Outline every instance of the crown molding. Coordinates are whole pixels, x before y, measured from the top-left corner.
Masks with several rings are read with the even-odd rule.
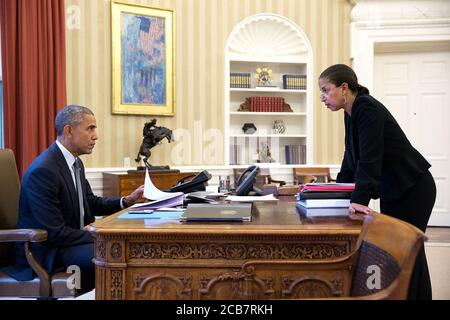
[[[426,25],[436,23],[448,22],[450,19],[450,1],[446,0],[357,0],[356,4],[352,10],[351,17],[353,23],[364,23],[367,25],[390,25],[410,23]]]
[[[360,21],[352,22],[352,25],[356,28],[361,30],[368,29],[388,29],[401,28],[405,29],[420,28],[427,28],[446,27],[450,27],[450,17],[445,19],[435,19],[431,20],[427,19],[414,19],[392,20],[382,20]]]

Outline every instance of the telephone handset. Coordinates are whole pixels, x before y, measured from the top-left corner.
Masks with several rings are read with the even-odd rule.
[[[255,187],[254,185],[256,178],[256,177],[260,170],[258,166],[252,165],[247,168],[238,178],[236,184],[237,184],[236,195],[239,196],[244,196],[249,195],[251,192],[255,195],[262,195],[262,191]]]
[[[179,180],[175,185],[165,191],[170,192],[179,192],[188,193],[196,191],[206,191],[207,180],[211,179],[211,175],[205,170],[197,174],[190,175]]]

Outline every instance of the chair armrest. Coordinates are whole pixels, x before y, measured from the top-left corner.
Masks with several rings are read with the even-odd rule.
[[[48,233],[44,230],[38,229],[11,229],[9,230],[0,230],[0,242],[24,242],[25,256],[30,266],[33,270],[38,276],[40,280],[40,284],[39,291],[40,296],[44,298],[49,297],[51,293],[51,289],[50,276],[34,257],[30,249],[30,242],[42,242],[47,240]]]
[[[9,230],[0,230],[0,242],[17,242],[21,241],[32,242],[41,242],[46,241],[48,236],[47,231],[39,229],[11,229]]]
[[[269,175],[268,180],[268,182],[269,184],[274,183],[279,183],[281,187],[282,186],[286,185],[286,182],[282,180],[278,180],[272,179]]]
[[[38,276],[40,280],[40,284],[39,293],[42,298],[49,297],[51,293],[51,289],[50,276],[34,257],[30,249],[30,242],[42,242],[47,240],[48,234],[46,230],[38,229],[11,229],[7,230],[0,230],[0,242],[24,242],[25,256],[30,266]]]

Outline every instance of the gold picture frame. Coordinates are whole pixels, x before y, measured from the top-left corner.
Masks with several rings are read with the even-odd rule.
[[[111,6],[112,68],[112,114],[129,114],[171,116],[175,115],[174,100],[175,85],[174,68],[174,10],[118,2],[112,1]]]

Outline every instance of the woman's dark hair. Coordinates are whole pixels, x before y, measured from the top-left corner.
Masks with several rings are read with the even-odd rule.
[[[347,83],[350,90],[355,93],[369,94],[369,90],[365,87],[358,84],[358,80],[356,75],[354,71],[348,66],[344,64],[337,64],[329,67],[320,74],[319,79],[323,79],[328,81],[332,83],[337,86],[341,86],[343,82]]]

